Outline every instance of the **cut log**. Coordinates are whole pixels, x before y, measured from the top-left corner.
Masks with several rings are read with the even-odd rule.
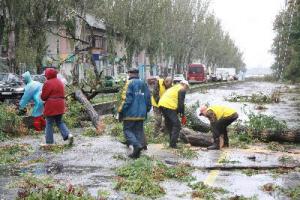
[[[212,145],[212,136],[213,135],[199,132],[197,132],[188,128],[182,128],[180,132],[180,137],[184,142],[189,143],[193,146],[207,147],[211,145]]]
[[[102,131],[103,127],[103,123],[101,123],[99,116],[97,112],[94,108],[93,106],[88,100],[81,90],[76,90],[75,93],[75,99],[79,101],[85,108],[89,117],[92,122],[92,123],[94,126],[98,131]]]
[[[264,130],[259,136],[265,141],[270,141],[285,142],[289,142],[300,143],[300,130],[289,130],[282,132],[275,132],[271,130]]]
[[[283,165],[269,165],[265,166],[253,165],[235,165],[221,164],[217,164],[209,166],[197,167],[194,166],[194,168],[201,170],[224,170],[228,171],[233,170],[238,170],[249,169],[262,170],[281,169],[294,169],[300,167],[300,165],[298,162],[297,164]],[[176,166],[177,165],[182,164],[184,164],[176,161],[166,160],[165,160],[165,163]],[[185,164],[189,166],[191,164]]]

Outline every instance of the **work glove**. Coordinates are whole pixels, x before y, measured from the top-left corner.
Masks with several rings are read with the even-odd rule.
[[[182,125],[186,125],[187,121],[187,119],[185,115],[182,115],[181,118],[181,123]]]

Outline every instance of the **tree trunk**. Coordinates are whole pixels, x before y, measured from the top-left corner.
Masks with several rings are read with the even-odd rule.
[[[212,145],[212,140],[213,142],[212,136],[211,134],[207,134],[199,132],[197,132],[187,128],[182,128],[180,132],[180,137],[184,142],[189,143],[193,146],[196,146],[207,147],[211,145]]]
[[[258,136],[264,139],[262,140],[269,141],[285,142],[289,142],[300,143],[300,130],[289,130],[282,132],[273,132],[270,130],[265,130]]]
[[[104,127],[103,128],[103,123],[101,123],[99,116],[97,112],[92,105],[87,99],[86,97],[81,90],[76,90],[75,93],[75,99],[79,101],[82,105],[83,104],[86,110],[88,115],[92,122],[92,123],[97,130],[98,131],[102,131]]]

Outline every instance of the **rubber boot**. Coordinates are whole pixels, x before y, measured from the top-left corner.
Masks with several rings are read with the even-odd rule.
[[[140,157],[141,150],[144,148],[138,147],[134,147],[133,153],[128,156],[131,158],[136,159]]]
[[[219,150],[220,148],[220,142],[219,138],[214,138],[214,142],[213,145],[212,145],[206,148],[209,150]]]

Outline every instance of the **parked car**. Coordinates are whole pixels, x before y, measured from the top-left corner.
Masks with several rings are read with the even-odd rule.
[[[44,83],[46,81],[46,77],[43,75],[31,75],[31,76],[34,81],[39,81],[37,82]]]
[[[183,80],[185,80],[184,76],[182,75],[184,74],[175,74],[173,80],[174,83],[178,83]]]
[[[2,101],[2,102],[9,99],[13,99],[17,100],[21,99],[21,98],[24,93],[24,86],[23,82],[16,74],[10,73],[0,73],[0,101]]]

